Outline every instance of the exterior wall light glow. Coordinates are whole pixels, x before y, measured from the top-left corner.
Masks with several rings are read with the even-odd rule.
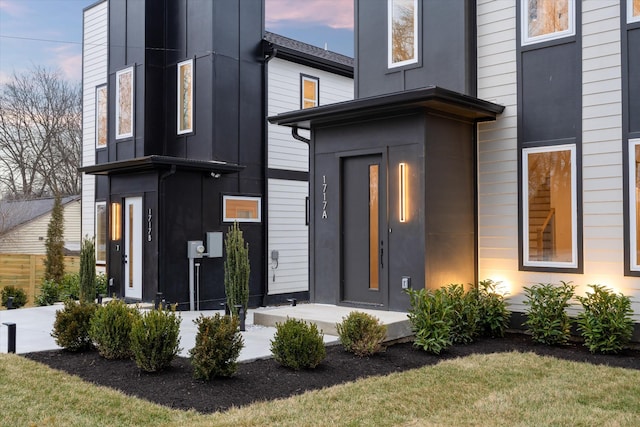
[[[408,212],[407,207],[407,163],[400,163],[399,166],[399,222],[407,222],[408,217],[407,216]]]
[[[120,203],[111,203],[111,231],[110,235],[112,241],[120,240],[121,234],[121,207]]]

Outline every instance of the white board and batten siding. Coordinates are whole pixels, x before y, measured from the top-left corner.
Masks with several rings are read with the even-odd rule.
[[[308,182],[282,179],[268,179],[268,202],[268,239],[266,259],[269,266],[267,270],[267,286],[269,295],[308,291],[308,227],[305,223],[306,207],[306,198],[308,194]],[[353,99],[353,79],[281,59],[277,57],[268,62],[267,90],[268,94],[268,116],[300,109],[300,73],[319,78],[319,104],[324,105]],[[291,128],[268,124],[268,168],[289,171],[308,172],[309,158],[308,145],[291,137]],[[271,256],[273,250],[278,251],[277,267]]]
[[[584,274],[518,271],[518,205],[516,31],[516,2],[479,0],[477,5],[478,31],[478,97],[505,105],[505,112],[495,121],[478,125],[479,245],[479,278],[501,281],[509,296],[510,310],[525,312],[523,287],[541,283],[573,282],[577,295],[584,295],[590,284],[602,284],[632,297],[635,321],[640,321],[640,289],[637,278],[624,277],[623,181],[621,65],[620,0],[582,1],[582,138],[583,250]]]
[[[82,166],[88,166],[95,164],[96,148],[96,87],[107,83],[108,73],[108,15],[107,11],[108,2],[105,1],[83,11],[83,79],[82,83],[83,95],[82,101],[83,109],[82,121],[83,129],[83,137]],[[82,179],[82,235],[94,236],[95,232],[95,176],[83,174]]]

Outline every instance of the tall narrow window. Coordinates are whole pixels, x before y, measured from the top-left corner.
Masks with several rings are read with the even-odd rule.
[[[570,36],[575,34],[575,0],[521,0],[522,36],[521,34],[522,45],[526,45],[558,38]]]
[[[630,234],[630,269],[633,271],[640,271],[640,139],[636,139],[629,142],[630,163],[629,166],[629,186],[630,192],[629,196]]]
[[[116,72],[116,121],[115,125],[116,139],[120,139],[133,136],[134,106],[134,84],[133,67]]]
[[[319,105],[319,79],[311,76],[301,75],[301,109],[311,108]]]
[[[96,88],[96,137],[96,149],[107,147],[107,86],[103,85]]]
[[[417,0],[388,0],[388,67],[396,67],[416,63],[418,59],[418,4]]]
[[[577,207],[575,145],[570,145],[555,146],[524,149],[522,157],[523,171],[523,260],[525,266],[569,268],[577,268]]]
[[[96,202],[95,207],[95,240],[96,262],[102,264],[106,263],[107,232],[107,217],[106,202]]]
[[[369,263],[370,274],[369,275],[369,289],[375,290],[379,290],[379,273],[378,264],[379,242],[379,164],[371,164],[369,167],[369,253],[370,258]]]
[[[178,90],[177,99],[177,133],[180,134],[189,133],[193,131],[193,60],[188,60],[178,64],[177,69],[177,86]]]
[[[627,0],[627,19],[628,23],[636,22],[640,22],[640,0]]]

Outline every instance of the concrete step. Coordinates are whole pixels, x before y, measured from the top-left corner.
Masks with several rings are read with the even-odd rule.
[[[263,310],[254,312],[254,324],[265,326],[274,326],[287,320],[287,318],[293,318],[315,324],[327,335],[337,335],[336,324],[342,322],[344,317],[348,316],[350,312],[355,311],[365,312],[378,318],[383,324],[387,325],[387,336],[385,341],[392,341],[412,336],[411,327],[406,313],[348,307],[320,304],[300,304],[296,306],[286,306]]]

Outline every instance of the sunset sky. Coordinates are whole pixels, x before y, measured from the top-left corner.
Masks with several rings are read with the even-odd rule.
[[[58,69],[70,80],[81,80],[82,32],[82,9],[93,4],[97,0],[0,0],[0,83],[6,81],[14,71],[19,73],[35,65]],[[266,0],[266,30],[321,47],[327,46],[329,50],[353,56],[353,0]]]

